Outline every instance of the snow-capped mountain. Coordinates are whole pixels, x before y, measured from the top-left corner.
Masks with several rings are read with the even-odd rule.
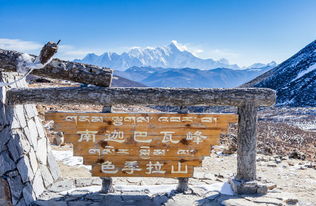
[[[219,68],[208,70],[204,70],[188,68],[164,68],[142,67],[132,67],[124,71],[115,71],[116,75],[139,82],[145,85],[152,87],[175,87],[202,88],[226,88],[235,87],[250,80],[259,75],[272,68],[268,66],[264,66],[259,68],[252,68],[240,70],[236,70],[224,68]]]
[[[100,66],[107,67],[117,70],[124,70],[134,66],[141,67],[148,66],[152,67],[173,68],[187,68],[185,67],[203,69],[224,68],[239,69],[238,65],[234,64],[235,65],[230,64],[226,59],[221,59],[217,61],[212,59],[202,59],[195,56],[191,53],[185,49],[178,43],[176,41],[172,41],[168,46],[159,47],[155,48],[134,48],[128,51],[121,54],[106,52],[99,56],[92,53],[87,55],[82,59],[77,59],[73,61],[91,64]]]
[[[240,87],[264,87],[271,88],[277,91],[277,105],[292,106],[307,106],[316,107],[316,40],[309,44],[293,56],[288,59],[274,68],[243,85]]]

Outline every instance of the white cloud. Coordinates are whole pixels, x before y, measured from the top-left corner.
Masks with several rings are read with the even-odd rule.
[[[40,49],[42,46],[42,45],[36,42],[20,40],[21,39],[12,39],[0,38],[0,48],[10,50],[14,50],[22,52],[28,52]]]
[[[40,50],[43,46],[45,44],[37,43],[39,42],[27,41],[18,39],[14,39],[0,38],[0,48],[2,49],[19,51],[20,52],[31,53],[37,55],[39,54]],[[57,54],[56,57],[66,60],[72,60],[76,58],[83,58],[86,54],[91,53],[101,54],[103,50],[97,49],[79,49],[73,46],[69,45],[63,45],[62,42],[59,46],[59,49]]]
[[[61,45],[60,44],[58,53],[57,57],[58,56],[65,60],[72,60],[77,58],[82,58],[88,54],[89,53],[94,53],[98,55],[102,54],[104,51],[100,49],[80,49],[70,45]]]

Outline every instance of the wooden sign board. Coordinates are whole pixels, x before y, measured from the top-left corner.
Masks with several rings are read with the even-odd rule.
[[[203,157],[209,155],[211,145],[218,144],[220,135],[227,130],[228,124],[237,122],[237,115],[233,114],[199,114],[143,113],[79,113],[51,112],[46,114],[46,120],[55,120],[54,129],[64,132],[65,142],[72,143],[74,148],[74,155],[83,156],[85,164],[93,165],[92,174],[96,176],[135,176],[189,177],[193,175],[193,166],[200,166]],[[175,168],[183,168],[187,168],[181,172],[177,172]],[[152,172],[150,168],[160,169],[158,171]],[[135,167],[135,171],[130,172],[132,166]],[[130,167],[129,170],[125,167]]]

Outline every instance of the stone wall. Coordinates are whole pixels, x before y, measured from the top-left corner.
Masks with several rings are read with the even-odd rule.
[[[0,87],[0,99],[2,100],[0,103],[0,205],[17,205],[21,206],[28,205],[39,197],[53,182],[59,178],[60,174],[58,166],[50,149],[50,146],[40,119],[39,119],[36,107],[32,104],[9,106],[4,104],[6,92],[9,88],[24,88],[28,86],[24,79],[12,85],[5,87]],[[16,73],[10,72],[6,73],[4,72],[0,74],[0,82],[11,82],[21,77]]]

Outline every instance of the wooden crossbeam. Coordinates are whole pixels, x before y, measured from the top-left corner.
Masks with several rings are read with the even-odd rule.
[[[208,105],[217,105],[242,106],[249,103],[256,106],[270,106],[275,103],[276,95],[274,90],[263,88],[245,88],[223,89],[210,89],[178,88],[113,88],[91,87],[62,87],[58,88],[36,88],[14,89],[7,91],[7,104],[64,104],[88,104],[108,106],[119,104],[134,105],[158,105],[181,106]]]

